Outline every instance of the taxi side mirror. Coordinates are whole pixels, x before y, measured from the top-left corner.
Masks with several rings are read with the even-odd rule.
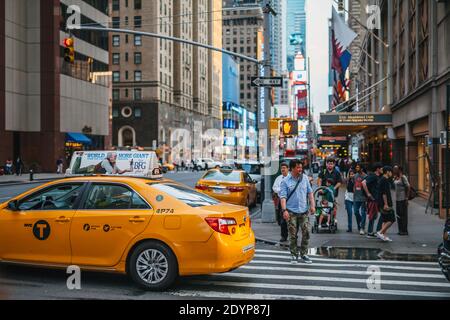
[[[18,205],[18,201],[17,200],[13,200],[8,203],[7,208],[12,211],[19,211]]]

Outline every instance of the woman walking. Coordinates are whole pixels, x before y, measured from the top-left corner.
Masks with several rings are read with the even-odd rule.
[[[399,235],[404,236],[408,235],[408,205],[410,189],[411,189],[410,184],[406,176],[403,171],[402,167],[397,166],[393,169],[396,173],[394,180],[395,189],[396,195],[396,212],[397,212]]]
[[[348,227],[347,232],[351,233],[352,231],[352,218],[354,211],[354,178],[355,174],[353,170],[351,168],[348,173],[347,190],[346,188],[345,197],[345,205],[348,216]],[[357,221],[358,227],[359,230],[360,228],[360,216],[355,213],[355,216]]]

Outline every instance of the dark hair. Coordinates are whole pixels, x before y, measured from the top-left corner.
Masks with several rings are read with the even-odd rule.
[[[393,170],[391,166],[384,166],[383,169],[383,174],[387,173],[388,172],[392,172]]]
[[[302,165],[303,167],[303,163],[298,159],[293,159],[292,161],[291,159],[289,166],[290,170],[292,170],[296,168],[298,164]]]
[[[397,166],[399,173],[400,171],[403,175],[404,171],[402,166],[401,166]]]
[[[326,163],[336,163],[336,160],[333,158],[328,158],[326,161]]]
[[[289,166],[286,162],[282,162],[280,166],[281,167],[285,167],[289,168]]]
[[[330,178],[329,177],[326,181],[326,183],[328,183],[332,185],[334,185],[334,179]]]
[[[374,172],[378,169],[384,168],[382,167],[384,166],[380,163],[376,163],[372,165],[372,171]]]

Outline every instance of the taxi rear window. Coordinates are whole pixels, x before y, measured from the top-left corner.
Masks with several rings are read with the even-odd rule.
[[[214,171],[210,171],[201,179],[206,180],[213,181],[234,182],[241,182],[241,172],[234,171],[230,172]]]
[[[149,184],[154,188],[162,192],[166,193],[180,201],[181,201],[188,205],[192,207],[202,207],[206,206],[219,204],[218,201],[204,194],[198,192],[189,188],[174,184],[164,183],[157,184]]]
[[[242,169],[249,174],[254,175],[260,175],[261,173],[261,169],[260,165],[254,164],[241,164]]]

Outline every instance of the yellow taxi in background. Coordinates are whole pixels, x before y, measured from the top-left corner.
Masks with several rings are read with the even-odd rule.
[[[170,180],[119,176],[94,175],[68,178],[51,182],[20,195],[6,203],[0,204],[0,262],[57,267],[76,265],[87,270],[126,273],[141,287],[151,290],[164,290],[173,284],[177,276],[196,275],[230,271],[250,262],[254,256],[255,242],[248,209],[224,203]]]
[[[257,201],[257,187],[256,189],[257,182],[252,179],[249,174],[242,170],[222,169],[214,169],[208,171],[197,183],[195,188],[199,191],[218,200],[229,203],[249,207],[256,205]]]

